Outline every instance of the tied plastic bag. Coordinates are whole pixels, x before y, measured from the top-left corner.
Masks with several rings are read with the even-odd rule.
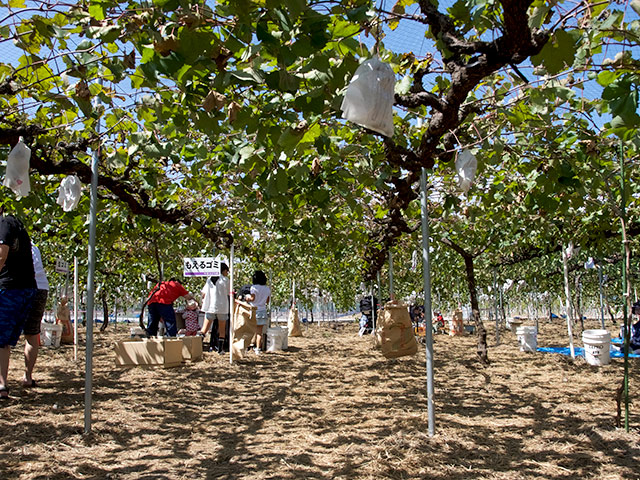
[[[293,307],[289,310],[288,323],[288,333],[290,337],[301,337],[302,333],[299,320],[299,316],[297,308]]]
[[[31,149],[24,144],[23,137],[20,137],[18,142],[8,155],[7,162],[6,173],[3,185],[11,189],[17,196],[27,196],[30,192],[29,164],[31,153]]]
[[[466,193],[470,188],[474,179],[477,167],[477,161],[475,156],[470,151],[465,149],[458,154],[455,164],[455,166],[458,176],[459,187]]]
[[[68,212],[76,208],[80,200],[82,190],[82,186],[79,178],[75,175],[70,175],[63,179],[60,185],[57,203],[62,206],[64,211]]]
[[[391,66],[374,57],[366,61],[359,66],[351,80],[341,106],[344,118],[352,122],[382,134],[388,137],[392,137],[394,132],[393,119],[393,112],[395,75]]]

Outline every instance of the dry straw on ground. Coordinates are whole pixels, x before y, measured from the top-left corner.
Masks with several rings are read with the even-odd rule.
[[[171,369],[115,369],[112,351],[113,342],[128,335],[124,327],[104,334],[96,333],[93,380],[93,431],[83,437],[84,359],[75,364],[72,346],[42,350],[36,369],[40,386],[29,391],[18,386],[22,365],[21,344],[12,353],[10,375],[12,400],[1,404],[0,479],[362,479],[496,479],[558,478],[640,479],[640,416],[637,399],[631,403],[631,433],[615,427],[615,391],[622,378],[622,360],[614,359],[611,365],[599,368],[560,355],[520,353],[514,335],[506,330],[496,347],[490,330],[490,367],[484,368],[475,361],[475,338],[436,335],[434,348],[436,436],[428,437],[424,348],[414,357],[388,361],[372,348],[371,338],[358,338],[355,323],[344,327],[308,326],[302,338],[291,338],[288,352],[250,357],[230,366],[227,357],[207,352],[203,361]],[[567,346],[565,325],[540,323],[539,346]],[[638,395],[639,361],[631,361],[631,398]]]

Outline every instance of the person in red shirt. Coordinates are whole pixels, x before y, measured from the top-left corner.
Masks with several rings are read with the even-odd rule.
[[[168,281],[159,282],[150,293],[147,303],[148,317],[149,318],[146,330],[149,336],[156,336],[158,331],[158,325],[161,318],[164,322],[168,337],[175,337],[177,333],[176,319],[173,304],[178,298],[183,297],[187,300],[193,299],[193,296],[184,288],[180,282],[173,278]]]

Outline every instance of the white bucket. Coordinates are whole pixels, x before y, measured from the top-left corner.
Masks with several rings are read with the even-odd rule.
[[[585,359],[588,364],[596,366],[606,365],[610,363],[610,351],[611,335],[607,330],[597,329],[592,330],[585,330],[582,334],[582,338],[585,354]]]
[[[509,327],[512,333],[516,334],[517,333],[517,329],[522,326],[522,320],[516,319],[512,319],[507,323],[509,323]]]
[[[131,338],[140,337],[146,337],[146,330],[140,327],[131,327],[130,330],[130,334]]]
[[[535,352],[537,347],[537,332],[535,326],[521,326],[516,328],[516,333],[520,347],[520,351],[527,352]]]
[[[281,329],[280,330],[282,345],[282,349],[287,351],[288,347],[288,328],[281,327],[277,327]]]
[[[279,326],[272,328],[267,328],[266,336],[267,340],[266,345],[267,343],[266,352],[273,352],[282,351],[283,347],[282,342],[282,337]]]
[[[60,345],[63,328],[62,324],[51,324],[43,322],[41,323],[40,342],[42,346],[48,346],[59,347]]]

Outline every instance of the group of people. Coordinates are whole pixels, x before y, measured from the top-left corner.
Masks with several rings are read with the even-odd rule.
[[[31,388],[37,385],[32,376],[38,354],[41,323],[47,300],[49,287],[40,252],[32,243],[24,225],[17,217],[0,212],[0,400],[9,399],[8,373],[11,347],[15,347],[20,337],[24,332],[25,340],[24,356],[25,360],[25,369],[21,384],[23,388]]]
[[[208,277],[201,291],[202,298],[200,306],[193,295],[175,278],[157,283],[150,293],[146,302],[148,314],[148,323],[146,330],[147,336],[157,336],[160,320],[164,322],[167,336],[173,337],[181,333],[185,335],[200,335],[204,337],[211,333],[209,345],[211,350],[221,353],[228,351],[229,345],[230,286],[228,265],[222,263],[220,267],[220,275]],[[257,269],[252,276],[252,285],[241,289],[238,299],[243,300],[256,307],[256,318],[257,328],[255,346],[255,352],[259,354],[263,349],[265,332],[269,320],[267,306],[270,300],[271,290],[267,283],[267,277],[263,271]],[[186,308],[182,315],[185,325],[184,331],[178,332],[174,302],[182,297],[186,302]],[[205,316],[202,327],[199,326],[198,317],[200,311],[204,312]]]

